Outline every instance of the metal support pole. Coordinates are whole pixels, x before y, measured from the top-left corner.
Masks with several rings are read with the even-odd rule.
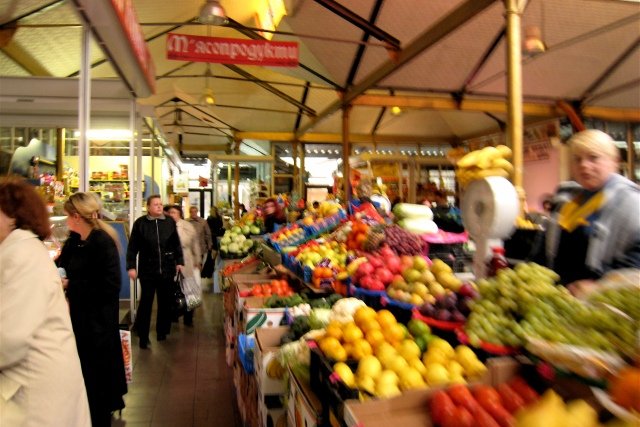
[[[349,129],[349,118],[352,105],[347,105],[342,108],[342,134],[343,176],[343,188],[345,205],[348,210],[351,197],[350,190],[350,166],[349,162],[350,152]]]
[[[298,164],[299,153],[298,155],[299,142],[295,139],[292,143],[292,149],[293,171],[293,185],[292,192],[296,193],[301,197],[299,189],[299,176],[300,172]]]
[[[638,182],[635,172],[635,150],[633,134],[633,124],[628,122],[627,127],[626,137],[627,145],[627,166],[628,178],[634,182]]]
[[[306,203],[306,191],[305,178],[306,174],[305,161],[305,143],[300,143],[300,165],[299,182],[299,186],[302,198],[304,198]]]
[[[513,149],[513,163],[514,169],[513,182],[521,202],[521,211],[524,205],[525,194],[522,185],[523,163],[523,122],[522,89],[521,44],[521,17],[522,9],[526,1],[518,0],[504,0],[507,31],[507,48],[506,53],[507,71],[507,142]]]
[[[84,192],[88,191],[89,187],[89,139],[87,134],[90,127],[91,97],[91,53],[90,49],[91,41],[91,33],[90,26],[84,22],[82,36],[82,50],[81,65],[79,79],[79,103],[78,126],[80,133],[78,143],[79,165],[78,175],[79,179],[79,191]]]
[[[56,180],[61,181],[63,180],[64,171],[65,149],[66,141],[64,128],[56,128],[56,138],[57,142],[56,147]]]
[[[239,193],[240,169],[240,165],[239,161],[235,161],[234,182],[235,191],[234,206],[234,218],[239,220],[240,216],[240,212],[239,201],[240,200]],[[236,146],[235,150],[235,154],[238,155],[240,154],[240,141],[236,140],[235,146]]]

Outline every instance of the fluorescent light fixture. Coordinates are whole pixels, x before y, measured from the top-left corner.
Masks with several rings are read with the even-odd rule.
[[[96,141],[130,141],[133,135],[131,131],[127,129],[92,129],[87,132],[88,139]],[[80,131],[76,130],[74,133],[74,137],[80,137]]]

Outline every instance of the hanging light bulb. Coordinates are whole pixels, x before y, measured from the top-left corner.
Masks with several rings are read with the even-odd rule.
[[[541,30],[539,26],[535,25],[525,27],[525,39],[523,49],[525,53],[532,55],[542,53],[546,51],[546,46],[542,39],[541,34]]]
[[[216,25],[218,26],[225,25],[229,22],[225,11],[218,0],[207,0],[200,10],[198,21],[203,24]]]
[[[205,88],[201,98],[201,103],[210,106],[215,104],[215,100],[213,92],[209,85],[209,77],[211,77],[210,64],[208,64],[205,73]]]
[[[398,116],[402,113],[402,109],[398,106],[392,106],[391,111],[392,115],[397,116]]]

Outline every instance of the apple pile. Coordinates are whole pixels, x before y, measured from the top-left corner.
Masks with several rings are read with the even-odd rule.
[[[382,291],[384,290],[395,281],[402,279],[401,272],[413,267],[415,262],[427,268],[428,262],[424,257],[420,256],[413,257],[407,256],[399,256],[387,246],[383,246],[377,253],[367,255],[366,260],[359,261],[359,264],[353,276],[355,283],[363,289]],[[413,261],[418,257],[421,261]]]

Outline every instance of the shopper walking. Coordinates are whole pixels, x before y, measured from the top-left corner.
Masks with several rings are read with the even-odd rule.
[[[173,219],[176,223],[178,233],[182,247],[184,262],[183,276],[185,280],[193,280],[197,281],[202,266],[201,261],[202,259],[200,249],[200,240],[196,230],[191,223],[183,219],[183,215],[182,208],[177,205],[171,205],[164,208],[166,214]],[[184,324],[188,326],[193,326],[193,310],[189,310],[184,315]]]
[[[66,276],[63,280],[67,294],[71,319],[89,402],[93,427],[111,426],[111,412],[124,408],[123,395],[127,393],[127,388],[119,328],[119,294],[121,285],[120,264],[117,232],[98,217],[101,206],[99,199],[94,194],[81,192],[71,195],[64,205],[64,211],[67,216],[67,224],[70,234],[64,245],[56,265],[65,269]]]
[[[139,277],[141,288],[141,296],[136,318],[135,325],[139,339],[139,348],[146,349],[149,344],[149,333],[152,307],[155,294],[158,295],[156,325],[156,336],[158,341],[163,341],[170,332],[171,324],[171,290],[176,271],[181,271],[184,264],[181,246],[175,223],[172,219],[164,216],[162,203],[160,195],[152,195],[147,198],[147,215],[138,218],[133,225],[127,251],[126,261],[129,277],[134,280]]]
[[[212,234],[206,220],[198,215],[198,208],[192,205],[189,210],[190,215],[188,222],[195,228],[197,236],[200,249],[200,253],[202,257],[203,257],[211,252],[213,246],[212,241]],[[200,263],[203,264],[205,260],[203,258]]]
[[[585,291],[594,286],[594,281],[610,270],[622,268],[640,268],[640,187],[617,173],[619,162],[619,151],[611,137],[600,130],[587,130],[575,134],[569,141],[571,152],[571,171],[575,182],[562,183],[555,197],[556,206],[546,233],[546,252],[548,264],[561,276],[561,281],[575,292]]]
[[[88,402],[75,340],[60,277],[42,241],[51,233],[47,210],[43,200],[31,185],[18,177],[5,177],[0,180],[0,426],[56,427],[61,426],[85,427],[91,425]]]

